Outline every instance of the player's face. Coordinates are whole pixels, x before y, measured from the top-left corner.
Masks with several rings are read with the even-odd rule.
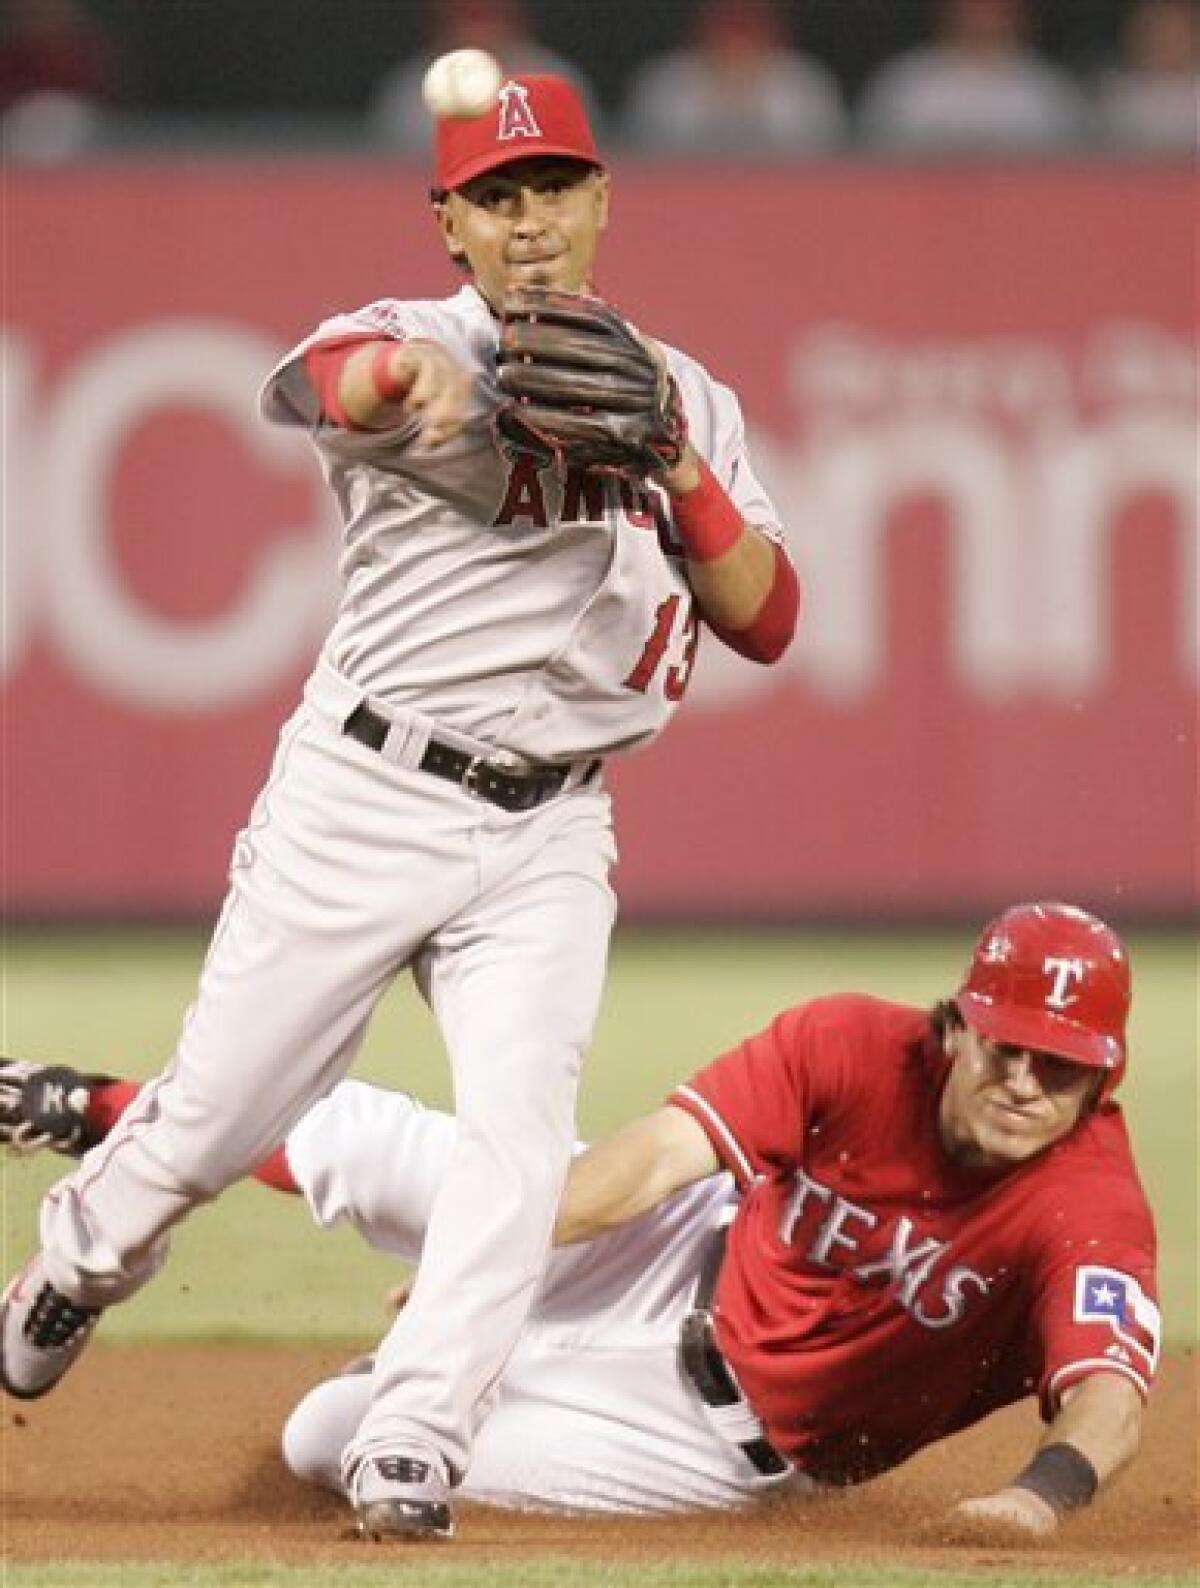
[[[599,237],[607,222],[609,185],[607,174],[576,161],[543,157],[519,161],[484,174],[447,195],[437,214],[449,252],[468,264],[478,289],[494,308],[500,308],[510,288],[529,284],[576,292],[588,284]]]
[[[1069,1133],[1083,1115],[1100,1081],[1097,1070],[1049,1054],[994,1042],[965,1027],[948,1034],[949,1051],[953,1060],[941,1100],[940,1123],[943,1142],[951,1156],[966,1166],[998,1171],[1027,1161]]]

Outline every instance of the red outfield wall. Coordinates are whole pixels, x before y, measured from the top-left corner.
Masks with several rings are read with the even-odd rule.
[[[657,747],[616,765],[625,912],[763,916],[974,911],[1022,894],[1084,898],[1122,918],[1196,903],[1197,517],[1194,179],[1182,167],[990,169],[621,170],[599,286],[642,326],[696,353],[741,394],[761,472],[779,503],[808,592],[804,630],[784,664],[756,670],[707,641],[684,713]],[[268,166],[179,164],[9,174],[4,319],[4,862],[10,912],[209,911],[221,895],[227,852],[327,618],[333,538],[328,504],[307,448],[254,420],[254,388],[279,351],[320,316],[379,296],[437,294],[454,285],[423,208],[421,176],[382,164],[295,161]]]

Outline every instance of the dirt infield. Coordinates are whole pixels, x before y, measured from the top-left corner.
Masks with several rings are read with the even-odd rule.
[[[37,1404],[3,1403],[4,1543],[9,1561],[64,1558],[202,1561],[234,1558],[306,1563],[362,1561],[369,1547],[353,1537],[345,1506],[290,1479],[275,1453],[276,1432],[300,1392],[344,1361],[345,1352],[261,1347],[107,1348],[99,1344],[58,1393]],[[922,1455],[897,1473],[845,1496],[733,1517],[611,1522],[516,1515],[463,1506],[454,1556],[484,1561],[547,1554],[613,1559],[724,1556],[760,1561],[809,1559],[997,1564],[1014,1559],[1014,1549],[943,1537],[935,1521],[954,1498],[994,1488],[1022,1462],[1035,1434],[1033,1412],[1025,1405]],[[1140,1461],[1099,1505],[1036,1553],[1039,1563],[1096,1574],[1182,1571],[1200,1564],[1200,1513],[1197,1502],[1197,1360],[1191,1352],[1164,1364]]]

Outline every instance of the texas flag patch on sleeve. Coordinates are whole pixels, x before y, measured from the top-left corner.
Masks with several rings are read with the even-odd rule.
[[[1086,1265],[1077,1270],[1073,1318],[1077,1323],[1108,1324],[1116,1340],[1136,1354],[1132,1360],[1144,1362],[1149,1376],[1153,1374],[1157,1366],[1161,1343],[1161,1319],[1158,1307],[1143,1291],[1136,1279],[1117,1270],[1097,1265]]]

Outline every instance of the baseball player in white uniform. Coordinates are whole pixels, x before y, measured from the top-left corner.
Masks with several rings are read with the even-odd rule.
[[[230,887],[174,1058],[107,1137],[44,1199],[40,1250],[7,1288],[0,1325],[0,1381],[18,1398],[46,1394],[80,1355],[102,1310],[129,1297],[162,1265],[171,1227],[266,1156],[350,1067],[375,1004],[400,969],[410,966],[441,1027],[452,1068],[457,1126],[428,1220],[416,1289],[377,1355],[364,1417],[342,1455],[341,1480],[369,1537],[449,1535],[451,1490],[466,1474],[475,1430],[522,1328],[547,1258],[556,1207],[571,1155],[578,1074],[597,1012],[615,903],[608,876],[615,853],[602,761],[654,738],[680,702],[694,658],[699,618],[742,654],[770,663],[791,641],[799,598],[775,513],[747,461],[737,399],[686,355],[644,341],[588,292],[594,253],[607,218],[608,180],[575,90],[556,77],[509,80],[493,112],[438,124],[436,222],[469,282],[442,301],[382,301],[325,322],[279,363],[261,394],[266,419],[307,430],[344,521],[341,607],[231,859]],[[545,373],[540,336],[567,337],[562,425],[526,383]],[[605,375],[582,396],[572,385],[592,349],[631,375],[609,404]],[[577,446],[574,423],[608,425],[595,451]]]

